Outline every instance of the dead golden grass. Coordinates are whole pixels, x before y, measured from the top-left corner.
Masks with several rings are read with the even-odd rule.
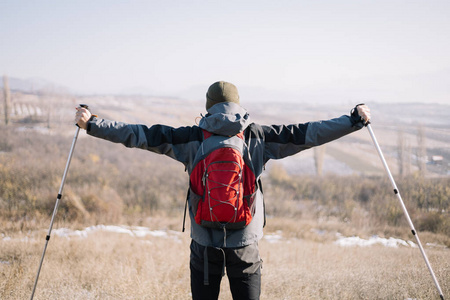
[[[187,236],[176,241],[170,239],[156,238],[142,239],[138,240],[134,237],[122,234],[103,232],[96,232],[86,238],[73,237],[69,239],[53,236],[50,241],[39,280],[38,287],[34,299],[189,299],[189,280],[188,265],[189,249]],[[44,242],[24,242],[16,239],[2,243],[2,253],[9,253],[10,260],[2,262],[2,299],[24,299],[29,298],[37,269]]]
[[[439,298],[427,269],[417,249],[403,248],[394,249],[377,246],[366,248],[353,247],[347,248],[340,247],[332,243],[320,243],[300,240],[288,243],[272,244],[267,246],[263,243],[261,253],[265,259],[263,298],[268,299],[405,299],[409,298],[422,299],[430,299]],[[450,274],[448,269],[449,253],[428,251],[437,274],[448,293],[448,282],[444,283]]]
[[[362,247],[342,247],[335,244],[330,234],[324,234],[318,239],[311,229],[320,225],[324,229],[326,224],[316,224],[295,220],[290,221],[270,219],[265,233],[281,231],[284,238],[274,243],[266,239],[261,240],[260,247],[263,260],[262,299],[435,299],[439,298],[429,273],[418,249],[409,247],[387,248],[382,246]],[[189,233],[168,231],[168,236],[150,236],[141,237],[103,231],[95,231],[83,238],[74,236],[69,238],[52,235],[38,283],[35,299],[190,299],[189,268]],[[13,233],[0,239],[0,299],[26,299],[30,297],[42,249],[44,245],[45,228],[37,232]],[[427,253],[445,295],[450,294],[450,250],[427,248]],[[156,220],[152,219],[142,224],[153,229],[171,228],[180,221],[169,219],[154,228]],[[227,278],[223,279],[220,299],[231,299]],[[293,234],[304,226],[303,234]],[[329,228],[336,228],[336,224],[328,223]],[[62,225],[56,224],[54,231]]]

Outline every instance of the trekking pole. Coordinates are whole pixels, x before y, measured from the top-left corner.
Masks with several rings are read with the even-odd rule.
[[[54,221],[59,205],[61,199],[64,186],[69,167],[72,159],[73,153],[78,136],[80,128],[76,123],[77,128],[74,136],[69,154],[66,164],[62,179],[57,197],[50,224],[46,238],[45,244],[42,255],[37,273],[34,284],[33,290],[30,299],[33,300],[42,265],[50,237]],[[88,105],[80,104],[80,108],[81,107],[88,109]]]
[[[423,248],[417,233],[412,222],[405,205],[402,199],[398,189],[385,159],[375,136],[371,127],[370,122],[367,122],[366,126],[370,134],[377,151],[385,169],[391,182],[394,192],[398,199],[400,203],[407,220],[410,226],[412,233],[416,240],[423,257],[431,275],[438,291],[441,299],[444,300],[444,296],[437,279],[430,264],[426,254]]]

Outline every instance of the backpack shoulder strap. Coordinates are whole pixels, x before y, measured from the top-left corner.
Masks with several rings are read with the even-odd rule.
[[[202,129],[203,135],[203,140],[205,140],[212,136],[214,134],[204,129]]]

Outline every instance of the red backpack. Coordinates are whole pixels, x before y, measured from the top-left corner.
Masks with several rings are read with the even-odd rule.
[[[227,136],[215,135],[203,129],[204,139],[196,155],[190,175],[190,187],[189,192],[192,206],[195,212],[195,222],[205,227],[225,230],[230,229],[242,229],[250,223],[255,212],[254,200],[256,181],[252,165],[248,157],[248,150],[244,140],[243,132],[233,136]]]

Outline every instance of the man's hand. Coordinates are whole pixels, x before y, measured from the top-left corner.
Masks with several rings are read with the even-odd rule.
[[[77,107],[76,109],[77,111],[75,117],[75,121],[77,125],[81,128],[85,130],[87,129],[87,124],[90,119],[92,115],[88,109],[81,107]]]
[[[366,124],[370,122],[370,110],[367,105],[362,104],[364,105],[358,105],[356,108],[358,112],[359,115],[363,121],[364,124]]]

